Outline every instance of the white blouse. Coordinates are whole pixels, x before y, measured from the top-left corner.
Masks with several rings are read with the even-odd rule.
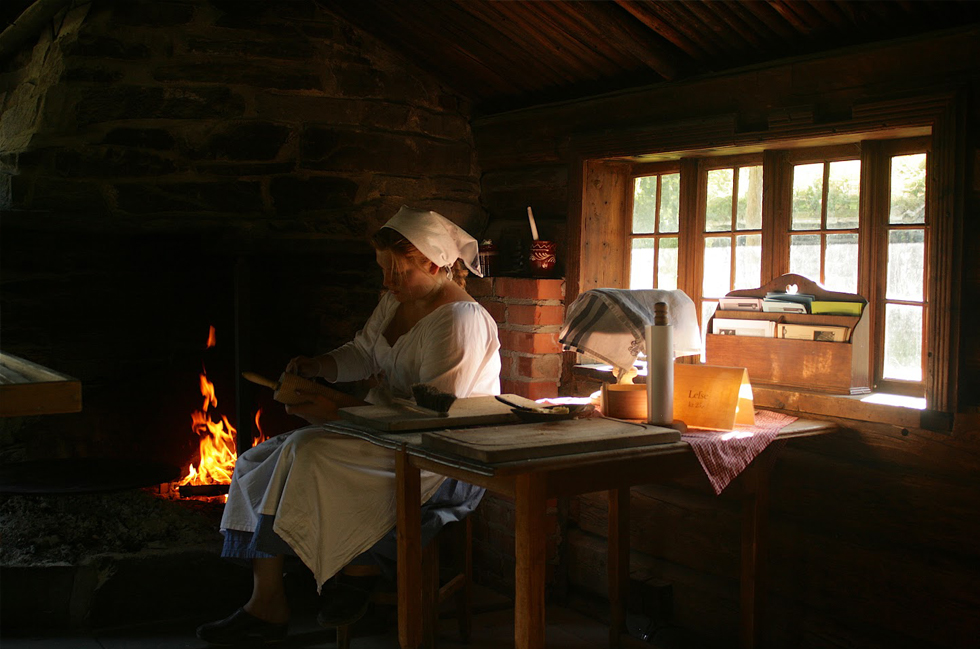
[[[376,376],[386,381],[394,397],[412,398],[411,385],[422,382],[459,397],[495,395],[500,393],[499,375],[501,370],[497,326],[490,314],[477,302],[459,301],[441,305],[422,319],[391,346],[383,335],[400,304],[390,293],[386,293],[365,324],[352,341],[329,353],[337,362],[339,382],[354,381]],[[368,402],[377,403],[381,398],[375,388],[367,397]]]

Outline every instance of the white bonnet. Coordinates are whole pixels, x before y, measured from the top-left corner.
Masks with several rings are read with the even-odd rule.
[[[452,266],[457,259],[461,259],[470,271],[481,277],[483,276],[479,261],[479,246],[476,240],[460,227],[445,217],[431,210],[418,210],[403,206],[383,227],[392,229],[400,233],[431,261],[442,267]]]

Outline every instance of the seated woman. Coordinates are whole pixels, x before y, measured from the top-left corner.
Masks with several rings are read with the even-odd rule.
[[[297,555],[312,572],[319,588],[345,566],[387,536],[395,524],[395,458],[392,451],[312,425],[271,439],[243,453],[237,462],[221,524],[225,539],[222,556],[251,559],[254,589],[248,602],[230,617],[198,627],[198,637],[212,644],[233,645],[245,642],[282,640],[286,636],[289,611],[283,584],[284,554]],[[316,358],[298,357],[290,361],[285,371],[335,382],[377,378],[379,384],[366,396],[369,403],[383,403],[392,396],[412,398],[411,386],[420,382],[458,397],[499,395],[499,345],[495,320],[464,289],[465,268],[480,275],[477,242],[454,223],[432,211],[418,211],[404,207],[371,238],[387,289],[370,318],[350,343]],[[477,505],[484,490],[457,483],[445,484],[442,476],[422,471],[422,503],[432,499],[463,516]],[[307,393],[308,402],[286,408],[316,425],[336,418],[338,408],[350,404]]]

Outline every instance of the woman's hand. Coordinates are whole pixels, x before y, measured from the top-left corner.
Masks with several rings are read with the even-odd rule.
[[[297,356],[290,360],[286,367],[285,372],[297,375],[306,378],[314,378],[318,376],[320,371],[320,363],[317,359],[303,356]]]
[[[324,395],[309,391],[301,390],[295,390],[296,396],[301,398],[303,402],[285,405],[285,409],[288,414],[298,416],[313,424],[320,424],[338,419],[338,404]]]

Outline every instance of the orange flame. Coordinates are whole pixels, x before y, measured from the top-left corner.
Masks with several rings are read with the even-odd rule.
[[[257,434],[253,440],[253,447],[267,440],[268,438],[263,431],[260,422],[260,416],[262,412],[261,407],[256,412],[254,421]]]
[[[230,484],[237,458],[236,440],[237,432],[224,415],[220,416],[220,421],[213,421],[209,409],[217,407],[218,402],[214,385],[206,376],[206,371],[203,367],[199,377],[200,391],[204,401],[201,409],[191,413],[192,428],[200,437],[200,464],[196,469],[193,464],[189,464],[189,473],[177,485],[187,485]],[[259,421],[262,411],[260,407],[255,416],[255,423],[258,434],[252,445],[256,445],[267,439],[261,428]],[[214,326],[210,326],[207,348],[214,347],[216,338]]]
[[[199,435],[200,464],[196,469],[193,464],[189,464],[189,473],[177,485],[230,484],[237,456],[236,445],[236,430],[224,415],[220,416],[220,421],[213,421],[209,411],[211,407],[217,407],[217,397],[213,383],[206,377],[206,370],[202,368],[199,380],[201,394],[204,398],[202,408],[191,413],[192,429]],[[215,327],[210,326],[207,347],[212,347],[215,343]]]
[[[206,346],[206,349],[210,349],[216,345],[216,332],[215,328],[212,324],[209,328],[209,334]]]

